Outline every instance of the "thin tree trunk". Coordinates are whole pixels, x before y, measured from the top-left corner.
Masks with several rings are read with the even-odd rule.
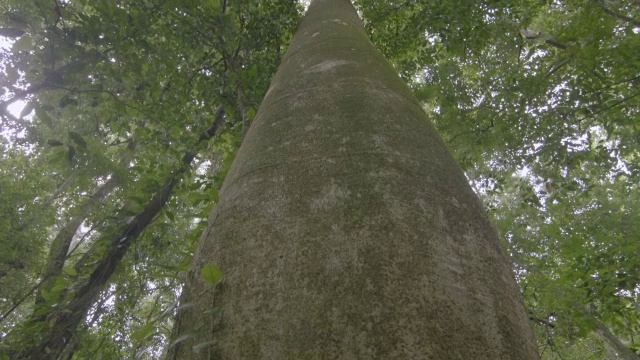
[[[464,176],[405,83],[369,41],[357,13],[348,0],[315,0],[296,34],[230,170],[197,251],[181,301],[169,354],[170,359],[533,359],[539,358],[519,291],[496,234]],[[217,265],[224,273],[223,281],[215,287],[206,282],[200,271],[207,264]]]
[[[51,244],[49,249],[49,253],[41,286],[37,289],[43,289],[50,292],[56,281],[56,277],[61,274],[68,255],[73,238],[80,227],[87,217],[101,201],[105,199],[116,187],[118,183],[116,175],[111,174],[110,178],[97,189],[85,202],[81,204],[69,221],[59,230]],[[127,149],[131,152],[136,148],[136,141],[128,141]],[[36,304],[44,303],[44,299],[39,291],[36,294]],[[125,155],[120,162],[121,166],[126,166],[129,156]],[[54,195],[53,200],[60,194]]]
[[[103,200],[116,186],[116,177],[112,177],[98,188],[81,206],[80,210],[61,228],[51,244],[47,263],[43,277],[46,279],[40,288],[50,291],[55,282],[55,277],[61,274],[73,238],[78,229],[86,218],[87,213],[93,209],[99,201]],[[45,301],[39,293],[36,298],[36,304]]]
[[[78,171],[74,171],[56,190],[53,195],[44,202],[43,207],[44,208],[46,208],[52,204],[66,189],[75,179],[78,175]]]
[[[606,7],[606,6],[603,1],[600,1],[600,6],[604,13],[608,15],[612,16],[622,21],[627,22],[631,24],[636,28],[640,27],[640,21],[633,18],[620,13],[614,11]]]
[[[65,354],[66,345],[74,342],[74,334],[78,326],[98,297],[119,265],[126,252],[137,239],[142,232],[160,212],[172,194],[174,188],[178,183],[182,174],[188,170],[197,153],[196,149],[214,136],[224,120],[224,110],[220,108],[211,127],[198,138],[193,151],[187,151],[182,158],[180,167],[172,173],[162,186],[140,212],[106,239],[108,245],[103,257],[94,268],[86,282],[75,291],[67,303],[54,309],[53,313],[46,315],[49,326],[40,337],[41,340],[14,357],[16,359],[28,359],[32,360],[43,359],[58,359]]]
[[[617,337],[607,328],[605,324],[595,318],[596,327],[596,331],[614,350],[621,359],[628,360],[640,360],[640,358],[635,354]]]

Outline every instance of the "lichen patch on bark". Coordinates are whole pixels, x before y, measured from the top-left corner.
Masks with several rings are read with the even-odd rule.
[[[324,72],[328,71],[336,67],[347,64],[348,62],[344,60],[327,60],[319,64],[313,66],[306,70],[305,73]]]
[[[351,191],[347,189],[337,185],[333,180],[329,185],[323,187],[319,195],[311,199],[311,212],[317,212],[321,210],[328,210],[336,206],[340,202],[348,199],[351,194]]]

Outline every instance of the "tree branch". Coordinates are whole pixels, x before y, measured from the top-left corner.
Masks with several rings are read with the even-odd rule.
[[[201,143],[212,138],[223,123],[225,113],[222,105],[217,112],[213,125],[197,139],[194,149],[186,152],[182,158],[180,167],[171,174],[158,191],[137,215],[125,224],[112,236],[108,238],[109,244],[104,255],[92,272],[86,283],[77,290],[66,304],[58,307],[55,313],[46,316],[50,326],[46,334],[42,335],[42,341],[33,345],[22,353],[22,357],[32,359],[52,359],[64,351],[66,345],[72,338],[79,324],[116,270],[127,251],[139,236],[160,212],[172,194],[174,188],[179,181],[181,175],[189,169]]]
[[[73,237],[82,223],[85,219],[87,214],[99,201],[103,199],[115,188],[117,183],[115,177],[111,177],[108,181],[101,185],[84,204],[82,204],[77,212],[60,230],[52,242],[45,270],[44,277],[50,279],[43,284],[43,289],[49,291],[54,284],[55,277],[61,274],[64,264],[66,260]],[[39,295],[36,299],[36,304],[47,301]]]
[[[577,120],[577,123],[579,123],[586,119],[591,118],[595,116],[605,112],[611,109],[612,108],[617,106],[640,95],[640,92],[629,96],[614,103],[606,107],[581,118]]]
[[[594,318],[596,325],[596,331],[618,354],[622,359],[627,360],[640,360],[640,358],[630,349],[617,337],[606,327],[606,325],[599,320]]]
[[[567,45],[560,42],[550,35],[539,32],[535,33],[526,29],[521,29],[520,34],[527,39],[532,40],[538,39],[542,39],[546,43],[560,49],[567,49]]]
[[[600,1],[600,6],[602,10],[605,14],[609,15],[625,22],[627,22],[631,24],[635,27],[640,27],[640,21],[630,17],[623,14],[618,13],[606,7],[603,1]]]

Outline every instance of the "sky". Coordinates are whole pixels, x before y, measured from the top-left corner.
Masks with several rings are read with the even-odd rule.
[[[14,116],[18,117],[20,113],[26,104],[26,102],[22,101],[17,101],[8,107],[9,112]],[[5,51],[10,51],[13,41],[10,41],[6,38],[0,36],[0,50]],[[0,63],[4,63],[4,58],[0,59]],[[2,99],[5,100],[7,99]]]

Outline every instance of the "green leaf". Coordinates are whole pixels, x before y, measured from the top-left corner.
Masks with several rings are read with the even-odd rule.
[[[12,51],[14,52],[23,51],[28,51],[32,49],[33,48],[33,44],[32,40],[30,36],[23,36],[15,42],[12,47]]]
[[[51,128],[53,127],[53,121],[51,117],[47,114],[45,110],[46,108],[44,106],[36,108],[35,113],[39,120],[48,127]]]
[[[131,334],[131,339],[136,341],[140,341],[147,337],[155,328],[152,323],[147,323],[140,329]]]
[[[67,159],[69,163],[73,163],[72,162],[74,158],[76,153],[76,149],[72,146],[69,146],[68,149],[67,155]]]
[[[20,27],[25,28],[28,24],[28,22],[23,16],[16,12],[8,12],[4,14],[8,19],[10,24],[15,27]]]
[[[47,301],[51,301],[51,297],[52,298],[49,292],[43,289],[41,291],[41,296]]]
[[[83,137],[79,134],[75,132],[71,131],[69,131],[69,136],[72,141],[82,148],[86,148],[87,146],[87,144]]]
[[[78,101],[77,100],[72,98],[69,96],[64,96],[59,102],[59,106],[60,108],[64,108],[70,105],[74,105],[76,106],[78,105]]]
[[[249,121],[251,121],[255,118],[256,112],[256,110],[252,107],[250,107],[247,112],[247,117]]]
[[[208,9],[210,11],[216,11],[218,10],[220,6],[220,2],[217,0],[207,0],[205,3],[205,5]]]
[[[55,282],[53,288],[59,287],[57,288],[63,288],[63,289],[69,286],[70,285],[70,281],[67,279],[63,277],[58,277]]]
[[[63,144],[63,143],[57,140],[55,140],[51,139],[47,141],[48,145],[53,146],[51,147],[56,147],[64,145]]]
[[[56,283],[51,289],[50,294],[50,298],[52,299],[56,298],[67,288],[69,284],[64,282],[56,282]]]
[[[204,280],[208,283],[215,286],[216,285],[221,281],[223,275],[220,269],[214,265],[210,264],[208,264],[203,267],[201,271],[201,274]]]
[[[0,28],[0,36],[11,38],[17,38],[23,35],[25,32],[24,30],[16,28]]]
[[[69,275],[74,277],[78,275],[77,271],[72,267],[64,267],[62,271]]]

